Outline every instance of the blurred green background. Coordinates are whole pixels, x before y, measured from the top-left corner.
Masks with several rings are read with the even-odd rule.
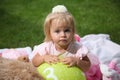
[[[43,29],[43,25],[45,17],[51,12],[52,7],[57,6],[55,5],[61,4],[65,5],[68,9],[69,12],[74,16],[76,23],[77,33],[82,37],[89,34],[101,34],[99,33],[105,34],[109,34],[112,41],[116,42],[116,43],[120,44],[120,0],[0,0],[0,48],[9,48],[24,47],[28,46],[33,47],[33,46],[41,43],[42,41],[43,43],[44,36]]]

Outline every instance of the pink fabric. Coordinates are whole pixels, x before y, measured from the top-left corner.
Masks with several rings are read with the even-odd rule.
[[[38,53],[41,55],[45,55],[48,51],[50,53],[48,54],[57,55],[61,54],[61,52],[57,51],[53,42],[49,41],[51,42],[45,42],[39,45],[34,48],[33,52],[34,56],[37,52]],[[67,51],[69,52],[65,52],[68,54],[64,56],[76,56],[81,58],[87,55],[88,51],[88,49],[80,44],[75,42],[76,43],[72,43],[69,45]],[[75,53],[76,53],[76,54],[75,55]]]
[[[120,80],[120,69],[119,62],[120,64],[119,60],[120,61],[118,57],[118,59],[116,58],[112,60],[108,65],[109,68],[115,71],[115,73],[111,76],[109,77],[103,76],[103,80]],[[116,76],[115,77],[115,75],[116,75]],[[119,76],[118,77],[118,75],[119,75]]]
[[[89,54],[88,56],[91,62],[91,66],[89,70],[86,72],[85,71],[86,80],[102,80],[102,74],[100,70],[99,64],[100,64],[98,57],[92,54]],[[76,41],[80,42],[80,36],[76,34],[75,33],[75,37]]]
[[[99,64],[100,64],[98,57],[92,54],[89,54],[88,56],[91,62],[91,66],[89,70],[86,72],[85,71],[86,79],[87,80],[102,80],[102,74],[100,70]]]
[[[16,59],[21,56],[28,56],[26,51],[25,50],[21,50],[11,49],[7,49],[2,52],[2,57],[10,59]]]
[[[100,70],[99,65],[92,65],[90,69],[88,69],[90,70],[85,73],[86,77],[86,80],[102,80],[102,75]]]
[[[80,42],[80,36],[77,34],[74,35],[76,41]]]
[[[109,66],[109,68],[113,69],[119,73],[120,75],[120,69],[117,65],[119,62],[116,60],[112,60],[108,66]]]

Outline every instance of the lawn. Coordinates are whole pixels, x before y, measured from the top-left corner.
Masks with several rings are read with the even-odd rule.
[[[82,37],[89,34],[98,34],[102,33],[105,34],[109,34],[112,41],[116,42],[116,43],[120,44],[120,0],[65,0],[67,1],[63,0],[1,0],[0,3],[0,48],[8,48],[23,47],[28,46],[33,47],[33,46],[41,43],[42,41],[43,43],[44,36],[43,29],[43,25],[45,17],[51,12],[52,7],[56,5],[61,4],[65,5],[68,9],[69,12],[74,16],[76,23],[76,29],[78,34]]]

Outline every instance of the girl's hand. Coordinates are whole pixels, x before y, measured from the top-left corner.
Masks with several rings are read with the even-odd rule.
[[[63,59],[60,61],[64,64],[67,64],[69,68],[70,67],[78,65],[77,64],[78,58],[74,57],[67,57]]]
[[[59,60],[58,56],[46,54],[46,55],[43,56],[44,62],[49,63],[47,64],[55,63],[59,62]]]
[[[60,62],[59,61],[59,60],[58,56],[54,55],[50,55],[48,51],[47,52],[47,48],[45,48],[46,53],[47,54],[43,56],[43,61],[49,64],[54,63]]]

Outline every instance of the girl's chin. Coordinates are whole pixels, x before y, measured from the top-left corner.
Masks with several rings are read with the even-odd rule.
[[[69,45],[66,43],[60,43],[60,46],[63,47],[67,47]]]

